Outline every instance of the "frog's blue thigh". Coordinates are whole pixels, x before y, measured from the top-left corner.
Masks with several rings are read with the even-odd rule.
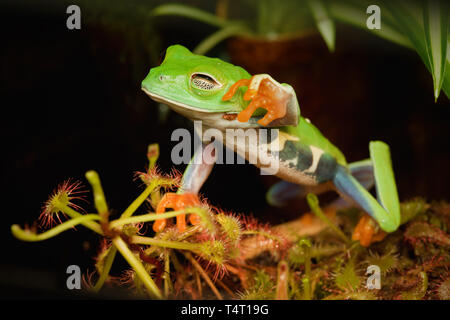
[[[361,161],[350,163],[348,167],[352,176],[367,190],[369,190],[375,185],[375,181],[373,168],[373,164],[371,159],[366,159]],[[354,205],[354,200],[350,202],[343,197],[341,197],[333,201],[329,206],[334,208],[339,209],[347,208]]]
[[[393,232],[398,228],[400,219],[396,216],[394,211],[389,211],[382,206],[351,173],[349,169],[343,166],[338,166],[333,182],[338,193],[350,203],[354,202],[356,204],[378,222],[381,229],[387,232]],[[374,171],[375,182],[377,183],[375,169]]]
[[[350,170],[343,166],[339,166],[336,172],[335,178],[332,180],[335,186],[337,191],[347,203],[356,204],[368,213],[375,219],[374,204],[371,197],[366,188],[373,186],[373,172],[372,175],[371,183],[369,178],[365,180],[361,178],[364,177],[371,176],[368,171],[365,176],[361,171],[354,175]],[[359,182],[356,178],[359,174],[360,179],[364,182],[363,183]]]
[[[365,189],[369,190],[374,186],[375,182],[373,164],[370,158],[365,160],[359,161],[351,163],[348,166],[351,174]]]
[[[301,198],[306,196],[311,191],[311,188],[288,182],[282,180],[278,182],[271,187],[266,194],[266,199],[269,204],[276,207],[281,207],[287,204],[291,200],[295,198]]]

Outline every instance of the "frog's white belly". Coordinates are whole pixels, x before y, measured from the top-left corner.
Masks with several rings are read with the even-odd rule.
[[[259,133],[263,131],[249,129],[238,131],[240,130],[227,131],[220,135],[214,136],[215,140],[220,142],[220,143],[236,153],[240,156],[261,169],[265,175],[273,174],[286,181],[297,184],[311,186],[316,186],[319,184],[313,174],[319,162],[320,158],[324,151],[317,148],[313,149],[313,161],[310,167],[303,171],[296,168],[296,159],[283,160],[278,156],[278,152],[282,150],[286,141],[286,137],[284,137],[282,132],[279,132],[276,139],[274,139],[269,143],[260,143]],[[209,128],[203,127],[203,132]]]

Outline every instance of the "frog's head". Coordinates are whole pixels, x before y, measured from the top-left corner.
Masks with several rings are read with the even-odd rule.
[[[261,109],[256,111],[251,119],[245,124],[236,120],[236,115],[250,103],[242,98],[245,90],[241,88],[229,101],[222,101],[222,97],[235,82],[241,79],[250,79],[251,75],[242,68],[223,61],[217,58],[211,58],[191,53],[188,49],[180,45],[173,45],[167,49],[165,58],[161,65],[151,69],[148,75],[142,82],[142,90],[154,100],[168,105],[171,109],[192,120],[202,120],[206,124],[218,128],[247,128],[260,126],[255,122],[266,112]]]

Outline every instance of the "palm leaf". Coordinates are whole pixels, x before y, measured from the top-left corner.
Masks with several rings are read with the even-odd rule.
[[[382,23],[381,30],[369,30],[374,34],[403,46],[410,48],[416,51],[433,77],[435,100],[438,97],[441,89],[450,97],[450,65],[448,30],[449,26],[449,11],[443,0],[427,0],[424,7],[420,1],[396,1],[386,0],[378,3],[381,9]],[[366,22],[367,18],[365,10],[371,1],[340,0],[342,1],[330,1],[329,6],[330,13],[335,19],[358,27],[367,30]]]
[[[431,71],[433,78],[435,99],[438,98],[445,76],[447,60],[447,41],[448,19],[448,12],[443,4],[436,0],[430,0],[424,5],[423,16],[425,33],[426,45]]]
[[[221,28],[226,26],[230,24],[230,22],[213,14],[206,11],[189,6],[180,4],[165,4],[154,8],[151,12],[153,16],[172,15],[180,16],[193,19],[199,21]]]
[[[308,0],[309,7],[314,18],[318,29],[327,45],[330,51],[333,52],[335,45],[335,26],[333,20],[331,19],[327,8],[322,0]]]
[[[214,47],[219,43],[227,38],[237,35],[242,35],[249,34],[250,31],[245,26],[241,25],[231,25],[221,29],[210,35],[204,39],[194,48],[193,52],[200,55],[203,55]]]
[[[355,26],[364,30],[367,30],[376,35],[403,46],[412,48],[412,46],[408,38],[398,31],[392,18],[389,13],[382,9],[382,30],[368,30],[366,23],[367,19],[366,8],[371,3],[347,1],[330,1],[328,6],[331,16],[337,20]]]
[[[444,91],[448,98],[450,98],[450,42],[448,38],[447,41],[447,48],[446,61],[446,65],[444,75],[444,80],[442,86],[443,91]]]

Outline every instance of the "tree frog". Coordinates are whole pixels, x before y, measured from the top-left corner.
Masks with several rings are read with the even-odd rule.
[[[154,100],[165,104],[178,113],[194,121],[201,120],[203,128],[215,128],[223,132],[229,129],[256,130],[257,132],[271,128],[278,128],[278,151],[275,156],[280,168],[275,175],[283,179],[268,190],[267,199],[270,204],[280,206],[293,197],[304,196],[310,192],[318,194],[333,189],[347,202],[357,206],[367,213],[359,221],[351,237],[365,246],[382,239],[388,233],[395,231],[400,226],[400,205],[388,145],[380,141],[373,141],[369,143],[370,159],[348,164],[342,152],[322,135],[320,131],[307,119],[300,115],[300,108],[294,89],[288,84],[280,84],[268,74],[251,75],[242,68],[218,59],[194,54],[181,45],[173,45],[168,48],[163,62],[160,66],[153,68],[142,82],[142,90]],[[214,163],[203,161],[204,157],[213,154],[212,141],[203,141],[205,147],[195,152],[183,175],[180,189],[175,193],[165,193],[155,211],[160,214],[170,207],[176,210],[199,204],[198,192],[212,170]],[[255,153],[259,146],[244,146],[224,138],[222,144],[247,159],[251,156],[262,157],[261,152]],[[162,231],[167,223],[163,218],[154,222],[153,229],[157,232]],[[186,227],[185,216],[178,216],[177,227],[182,232]],[[376,185],[377,200],[367,190]],[[191,224],[198,223],[198,217],[190,215]]]

